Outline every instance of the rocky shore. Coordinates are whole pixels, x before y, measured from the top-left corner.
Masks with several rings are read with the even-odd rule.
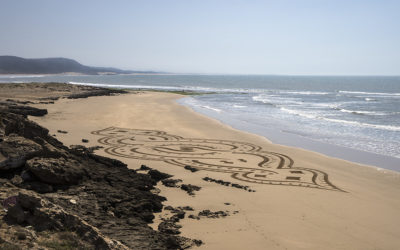
[[[80,145],[67,147],[50,135],[48,130],[29,120],[28,115],[42,116],[47,114],[47,110],[26,106],[43,100],[34,91],[53,91],[53,100],[60,98],[85,98],[91,96],[121,94],[125,92],[120,91],[62,84],[37,84],[28,86],[28,94],[17,100],[3,95],[0,107],[0,248],[13,249],[186,249],[200,242],[179,236],[166,230],[155,231],[147,225],[154,219],[154,213],[162,211],[164,198],[152,191],[157,182],[170,176],[154,170],[147,174],[139,173],[129,168],[122,162],[94,154],[92,149]],[[1,88],[18,88],[22,86],[6,85],[1,84]]]

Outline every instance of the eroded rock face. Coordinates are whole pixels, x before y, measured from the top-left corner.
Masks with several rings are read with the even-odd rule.
[[[26,164],[27,169],[33,173],[37,178],[43,182],[50,184],[62,185],[69,184],[76,184],[85,176],[85,172],[83,168],[79,162],[73,159],[57,158],[44,158],[36,157],[27,161]]]
[[[64,231],[67,229],[75,231],[84,239],[94,245],[96,249],[129,249],[128,247],[117,241],[111,239],[105,236],[96,228],[92,226],[77,216],[67,212],[61,207],[48,201],[48,200],[31,191],[23,191],[18,194],[16,205],[8,209],[7,214],[7,219],[13,221],[13,220],[19,224],[26,223],[34,227],[38,231],[49,230]]]
[[[0,143],[0,170],[8,170],[18,168],[24,166],[26,160],[31,157],[38,154],[42,150],[41,146],[33,141],[17,135],[13,135],[5,138]]]

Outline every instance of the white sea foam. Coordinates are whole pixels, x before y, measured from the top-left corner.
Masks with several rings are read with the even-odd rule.
[[[348,94],[357,94],[366,95],[383,96],[400,96],[400,93],[391,93],[375,92],[370,92],[354,91],[338,91],[339,93]]]
[[[223,111],[222,110],[217,108],[215,108],[205,105],[204,105],[200,107],[207,109],[212,110],[219,113]]]
[[[319,118],[314,114],[312,114],[305,112],[297,110],[294,110],[283,107],[282,107],[279,109],[290,114],[296,115],[304,117],[311,119],[314,119]]]
[[[355,125],[356,126],[368,128],[372,128],[384,130],[396,131],[400,131],[400,127],[396,126],[386,125],[373,124],[365,123],[354,121],[350,121],[338,119],[328,118],[321,118],[324,120],[338,123]]]
[[[261,102],[265,104],[274,105],[271,100],[262,95],[257,95],[259,96],[254,96],[253,95],[252,100],[257,102]]]
[[[252,100],[257,102],[261,102],[265,104],[276,106],[277,105],[292,104],[299,105],[303,105],[304,103],[300,101],[295,101],[299,99],[300,98],[289,98],[272,95],[268,95],[263,94],[255,96],[254,97],[253,95]]]
[[[387,115],[386,113],[370,111],[366,111],[352,110],[342,109],[338,109],[340,112],[356,114],[363,115],[377,115],[381,116],[383,115]]]
[[[350,125],[367,128],[371,128],[384,130],[395,131],[400,131],[400,127],[396,126],[386,125],[374,124],[366,123],[355,121],[351,121],[339,119],[329,118],[309,113],[302,111],[290,109],[283,107],[279,109],[287,113],[307,118],[311,119],[315,119],[324,120],[326,121],[338,123]]]
[[[236,104],[232,106],[235,108],[245,108],[248,106],[240,105],[236,105]]]
[[[279,91],[282,93],[294,94],[305,95],[327,95],[332,93],[327,92],[311,91]]]

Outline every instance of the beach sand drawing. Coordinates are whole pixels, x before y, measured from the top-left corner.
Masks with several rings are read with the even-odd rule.
[[[200,170],[229,173],[232,178],[250,183],[304,187],[346,192],[331,183],[328,179],[328,174],[322,171],[310,168],[294,167],[294,161],[286,155],[273,152],[264,151],[261,147],[253,144],[243,142],[226,140],[184,138],[176,135],[172,135],[162,131],[119,128],[115,127],[108,128],[92,132],[92,134],[102,136],[97,142],[107,146],[105,152],[112,155],[122,157],[134,159],[161,161],[174,165],[182,167],[189,165]]]

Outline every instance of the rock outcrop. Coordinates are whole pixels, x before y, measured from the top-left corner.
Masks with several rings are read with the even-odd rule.
[[[162,210],[164,198],[151,192],[157,182],[171,176],[152,169],[148,174],[143,174],[129,168],[123,162],[93,154],[93,150],[80,146],[69,148],[48,134],[48,130],[29,120],[22,114],[0,109],[0,203],[0,211],[7,211],[0,214],[0,219],[7,224],[0,224],[0,249],[3,243],[26,247],[28,237],[30,248],[34,249],[41,244],[38,237],[28,236],[48,231],[51,235],[57,235],[61,232],[68,232],[77,237],[79,242],[95,249],[183,249],[198,244],[198,242],[179,236],[170,230],[155,231],[147,225],[154,219],[154,213]],[[20,230],[29,230],[25,233],[20,233],[21,242],[13,240]]]

